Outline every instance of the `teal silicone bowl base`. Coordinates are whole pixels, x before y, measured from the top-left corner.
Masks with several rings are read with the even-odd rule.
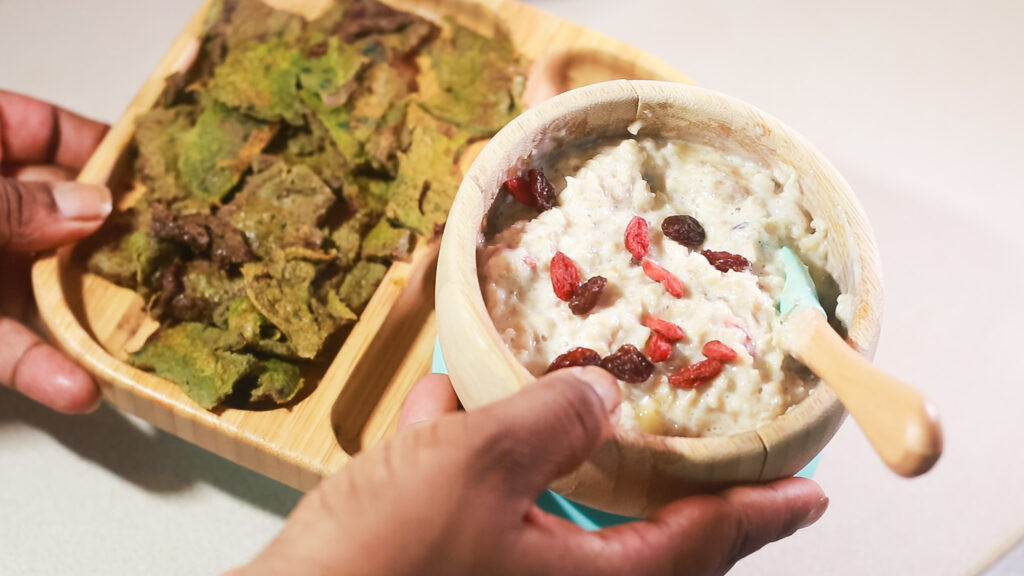
[[[537,500],[538,506],[544,511],[570,521],[587,530],[596,530],[602,528],[626,523],[637,520],[636,518],[616,515],[591,508],[571,501],[552,491],[545,491]],[[435,373],[448,374],[441,351],[439,342],[435,342],[431,371]],[[812,478],[816,470],[821,456],[818,454],[795,476],[799,477]]]
[[[621,516],[594,509],[571,501],[552,491],[547,491],[538,498],[537,503],[542,510],[568,520],[587,530],[593,530],[639,520],[631,517]],[[820,458],[820,453],[799,472],[795,475],[798,477],[811,478],[817,468]]]

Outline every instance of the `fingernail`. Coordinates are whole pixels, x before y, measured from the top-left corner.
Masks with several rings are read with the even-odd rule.
[[[805,528],[813,524],[822,517],[828,507],[829,503],[828,497],[823,497],[808,514],[800,524],[799,529]]]
[[[92,405],[87,409],[85,413],[90,414],[94,412],[100,408],[104,402],[104,398],[101,392],[97,397]]]
[[[89,221],[105,219],[110,213],[112,209],[112,201],[110,192],[106,187],[86,184],[77,182],[61,182],[54,185],[53,190],[53,197],[59,211],[63,217],[69,220]]]

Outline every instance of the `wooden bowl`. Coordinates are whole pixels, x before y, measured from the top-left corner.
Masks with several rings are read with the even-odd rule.
[[[594,139],[621,139],[631,136],[626,129],[639,120],[638,136],[684,140],[709,145],[767,167],[780,162],[795,167],[812,216],[825,222],[831,231],[827,239],[828,260],[836,264],[831,271],[842,292],[854,297],[854,316],[847,330],[849,343],[865,356],[872,357],[880,327],[882,300],[877,250],[866,217],[846,182],[814,147],[779,121],[738,100],[700,88],[667,82],[621,80],[588,86],[562,94],[522,114],[492,138],[469,169],[459,191],[442,240],[435,293],[441,347],[456,391],[468,410],[508,396],[536,379],[519,363],[501,339],[485,307],[476,266],[487,215],[502,182],[520,168],[537,164],[547,151]],[[552,488],[575,501],[615,513],[638,516],[680,496],[716,490],[731,484],[770,480],[795,474],[827,444],[842,422],[846,413],[833,391],[823,384],[803,402],[757,430],[727,436],[698,438],[660,436],[622,429],[573,474],[557,481]]]

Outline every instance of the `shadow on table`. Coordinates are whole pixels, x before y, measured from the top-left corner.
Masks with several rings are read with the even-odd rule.
[[[130,418],[107,405],[87,416],[68,416],[53,412],[10,390],[0,387],[0,436],[12,426],[27,425],[44,431],[68,449],[147,491],[158,493],[170,493],[183,491],[200,482],[211,485],[232,496],[280,517],[286,516],[298,501],[302,493],[222,458],[172,435]]]

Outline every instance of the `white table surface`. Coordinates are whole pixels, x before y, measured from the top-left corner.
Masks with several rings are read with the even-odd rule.
[[[817,477],[831,497],[832,507],[819,524],[740,563],[732,574],[974,574],[1024,534],[1023,379],[1020,374],[1022,311],[1014,302],[1024,291],[1020,253],[1024,252],[1022,167],[1024,162],[1024,2],[1005,0],[969,2],[738,2],[536,0],[535,5],[647,50],[691,75],[699,84],[740,97],[783,119],[821,148],[851,183],[872,220],[882,256],[886,291],[886,318],[876,364],[918,385],[938,404],[946,430],[946,454],[929,476],[908,482],[888,473],[850,420],[826,450]],[[0,574],[213,574],[248,559],[271,538],[300,494],[106,407],[86,418],[53,415],[8,391],[0,389]],[[30,93],[107,122],[115,120],[196,7],[199,0],[0,0],[0,87]],[[1001,575],[1020,569],[1020,554],[1002,564]]]

